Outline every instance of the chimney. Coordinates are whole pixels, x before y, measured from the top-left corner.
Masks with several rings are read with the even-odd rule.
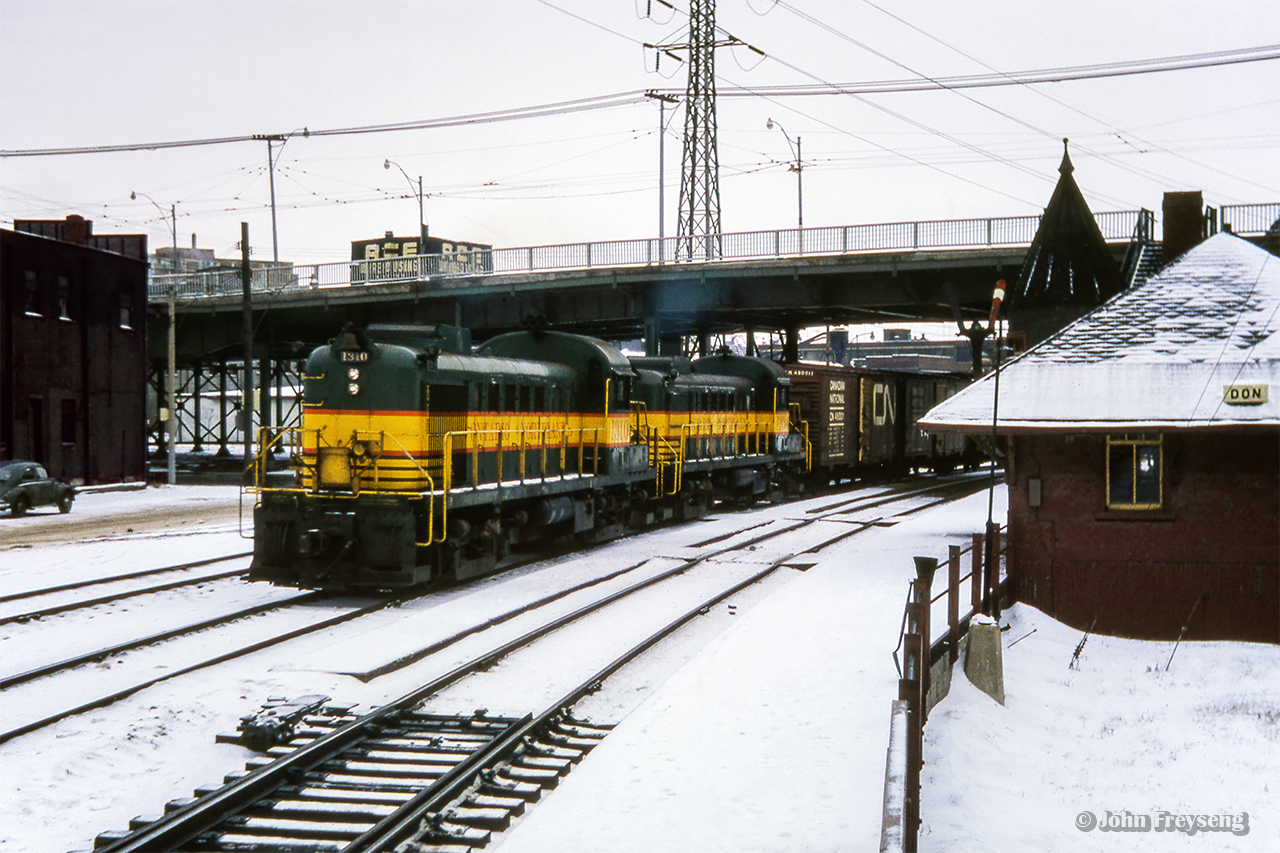
[[[1165,192],[1163,199],[1163,262],[1167,264],[1202,242],[1204,238],[1204,204],[1201,190],[1192,192]]]
[[[86,244],[92,235],[92,222],[76,214],[66,216],[64,234],[63,238],[65,242],[80,244]]]

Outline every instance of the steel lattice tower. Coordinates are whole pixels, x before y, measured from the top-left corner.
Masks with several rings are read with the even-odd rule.
[[[690,0],[689,69],[685,101],[685,117],[677,253],[678,257],[711,259],[720,256],[720,196],[718,178],[718,150],[716,124],[716,89],[714,68],[715,34],[715,0]]]

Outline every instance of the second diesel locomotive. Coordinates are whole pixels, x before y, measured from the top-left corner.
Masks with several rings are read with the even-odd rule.
[[[286,487],[266,486],[265,463],[259,463],[252,578],[306,588],[394,589],[490,573],[512,545],[529,539],[576,535],[588,541],[615,538],[629,528],[664,519],[696,517],[709,511],[713,501],[774,498],[803,475],[809,455],[804,424],[789,399],[791,381],[785,369],[770,361],[723,354],[700,358],[629,359],[611,345],[593,338],[550,331],[504,333],[473,351],[468,331],[448,326],[347,326],[333,342],[312,352],[305,369],[301,428],[276,433],[258,458],[265,461],[273,443],[290,446],[297,481]]]

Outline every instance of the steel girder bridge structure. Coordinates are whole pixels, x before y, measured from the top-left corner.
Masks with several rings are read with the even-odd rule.
[[[246,407],[251,426],[287,427],[300,416],[296,391],[306,356],[348,322],[451,324],[471,328],[475,341],[525,326],[534,318],[550,327],[620,341],[640,341],[649,355],[708,350],[716,337],[746,332],[748,349],[759,332],[778,338],[784,360],[797,354],[801,329],[827,325],[951,320],[949,288],[968,317],[987,315],[995,279],[1015,277],[1039,226],[1039,215],[780,230],[717,235],[721,253],[715,260],[679,260],[678,237],[472,251],[408,257],[391,266],[377,260],[255,268],[251,284],[252,370],[246,375],[242,319],[244,302],[240,273],[230,270],[152,277],[149,322],[150,389],[156,410],[166,408],[168,293],[175,295],[177,444],[232,457],[243,452]],[[1095,213],[1103,237],[1121,266],[1139,255],[1134,246],[1154,240],[1150,210]],[[1215,214],[1238,234],[1264,239],[1280,216],[1280,204],[1225,206]],[[156,418],[153,446],[165,451],[165,430]]]

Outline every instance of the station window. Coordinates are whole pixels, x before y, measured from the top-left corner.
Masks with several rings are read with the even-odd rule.
[[[1163,494],[1162,436],[1158,434],[1125,434],[1107,437],[1107,507],[1111,509],[1158,509],[1162,506]]]

